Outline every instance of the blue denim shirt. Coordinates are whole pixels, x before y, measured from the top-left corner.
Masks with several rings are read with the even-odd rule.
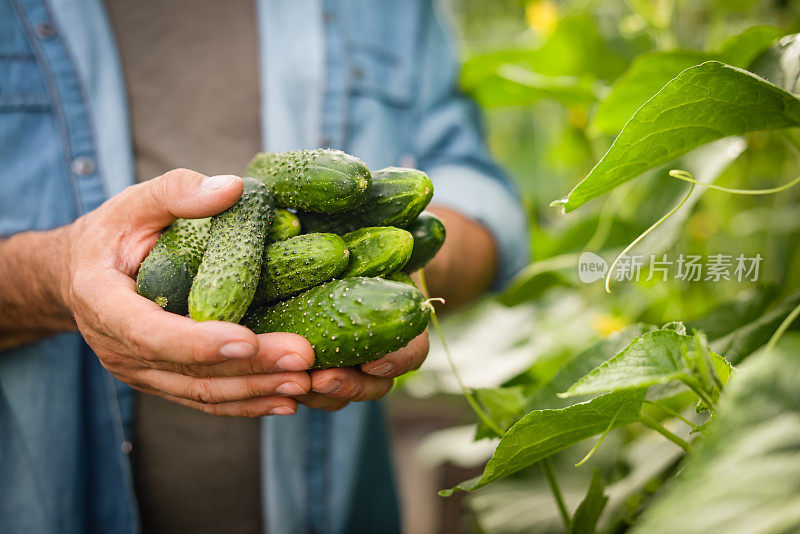
[[[499,286],[525,264],[528,252],[525,217],[512,186],[488,156],[481,140],[475,106],[456,91],[457,65],[442,21],[428,0],[257,0],[260,52],[264,149],[273,151],[324,146],[340,148],[361,157],[371,169],[391,165],[417,166],[429,173],[435,185],[434,202],[455,208],[491,229],[500,251]],[[113,37],[100,0],[0,0],[0,237],[27,230],[43,230],[67,224],[133,183],[133,163],[124,86]],[[16,533],[136,532],[139,528],[130,459],[131,390],[106,372],[78,334],[68,333],[0,353],[0,531]],[[399,528],[378,403],[358,403],[333,414],[301,408],[295,417],[263,418],[262,474],[266,530],[272,534],[292,533],[391,532]]]

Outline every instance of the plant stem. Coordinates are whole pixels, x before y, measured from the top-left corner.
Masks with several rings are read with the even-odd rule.
[[[711,412],[713,413],[715,403],[704,389],[698,384],[696,380],[692,379],[683,379],[682,381],[695,393],[696,393]]]
[[[640,417],[640,422],[644,425],[654,430],[662,435],[666,438],[674,443],[688,453],[691,447],[689,443],[668,430],[656,421],[646,414],[642,414]]]
[[[555,474],[550,457],[547,457],[539,462],[541,467],[555,500],[560,514],[566,528],[569,528],[570,522],[571,522],[570,515],[565,504],[561,490],[557,480]]]
[[[443,332],[440,325],[437,317],[435,311],[431,310],[431,320],[433,324],[442,345],[450,367],[455,379],[468,403],[482,422],[494,432],[497,436],[502,438],[506,432],[490,418],[483,410],[472,394],[465,386],[458,371],[453,360]]]
[[[689,426],[696,432],[699,427],[684,417],[678,412],[668,407],[663,405],[656,402],[645,399],[644,402],[653,406],[655,406],[672,416],[680,420]]]
[[[778,341],[800,314],[800,304],[796,307],[795,307],[779,326],[766,345],[766,350],[768,351],[772,350]]]

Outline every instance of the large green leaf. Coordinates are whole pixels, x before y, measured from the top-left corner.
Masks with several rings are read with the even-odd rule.
[[[689,355],[696,350],[695,338],[667,329],[647,333],[633,341],[619,353],[590,372],[571,386],[562,396],[588,395],[635,388],[643,388],[676,380],[691,380],[693,376]],[[730,375],[730,368],[726,361],[715,353],[710,353],[715,371],[724,385]]]
[[[587,494],[574,513],[566,534],[594,534],[598,520],[608,500],[604,493],[604,484],[598,470],[595,469],[591,481]]]
[[[709,425],[709,434],[689,456],[680,475],[666,487],[664,493],[645,514],[633,532],[643,534],[701,533],[752,534],[800,531],[800,387],[800,336],[788,335],[773,350],[754,355],[748,368],[740,374],[722,396],[715,420]]]
[[[557,202],[568,212],[653,168],[663,165],[699,146],[720,138],[755,131],[800,126],[800,100],[772,84],[746,71],[717,62],[711,61],[685,70],[669,82],[634,114],[605,155],[583,180],[569,193],[568,197]]]
[[[608,95],[598,106],[592,122],[592,127],[598,132],[611,134],[619,132],[634,112],[668,82],[684,70],[707,61],[718,60],[733,66],[745,68],[761,53],[769,47],[781,34],[778,28],[767,26],[753,26],[725,41],[717,53],[686,50],[659,51],[639,56],[633,61],[627,71],[615,81]]]
[[[604,431],[608,428],[621,426],[638,421],[644,392],[639,389],[600,396],[586,402],[560,409],[532,411],[512,426],[500,441],[492,457],[487,464],[482,475],[462,483],[450,489],[441,491],[441,495],[448,496],[457,490],[471,491],[508,476],[565,448]]]
[[[598,341],[586,349],[577,353],[566,361],[550,381],[534,391],[527,397],[526,404],[528,409],[559,408],[564,407],[575,400],[559,398],[558,394],[566,390],[579,379],[624,349],[630,341],[657,327],[639,324],[634,324],[616,332],[603,339]]]
[[[675,50],[643,54],[635,59],[628,70],[615,82],[606,98],[598,105],[592,121],[592,128],[598,132],[611,134],[619,132],[634,112],[662,87],[682,71],[688,68],[710,60],[716,59],[714,55],[702,52],[683,50]]]

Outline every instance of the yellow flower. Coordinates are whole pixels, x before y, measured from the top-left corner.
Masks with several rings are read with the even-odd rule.
[[[591,318],[591,328],[602,337],[606,337],[611,334],[629,325],[629,322],[624,318],[607,314],[598,314]]]
[[[555,28],[558,22],[558,11],[555,3],[549,0],[530,0],[526,3],[525,12],[525,16],[527,23],[530,28],[544,36],[548,36]]]

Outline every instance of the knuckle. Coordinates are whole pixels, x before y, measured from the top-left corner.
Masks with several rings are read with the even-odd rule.
[[[210,382],[205,379],[197,379],[190,382],[187,394],[187,398],[203,405],[209,405],[216,404],[218,400],[217,396]]]

